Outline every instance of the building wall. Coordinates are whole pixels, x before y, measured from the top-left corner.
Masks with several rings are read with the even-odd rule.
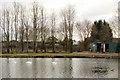
[[[120,43],[109,43],[109,52],[112,53],[118,53],[120,50]]]

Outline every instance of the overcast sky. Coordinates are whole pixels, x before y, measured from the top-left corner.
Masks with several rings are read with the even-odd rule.
[[[115,11],[117,11],[118,4],[119,0],[36,0],[34,1],[38,2],[45,7],[48,12],[55,11],[57,13],[62,9],[67,6],[69,5],[73,5],[75,7],[76,11],[77,15],[76,13],[77,18],[81,20],[86,19],[92,20],[93,22],[93,20],[104,19],[109,20],[115,13]],[[26,4],[29,5],[28,2],[33,2],[34,0],[0,0],[1,4],[0,2],[0,6],[3,6],[4,2],[15,2],[13,1],[21,2],[26,5]]]
[[[38,1],[40,6],[41,5],[45,7],[45,8],[48,13],[53,11],[57,13],[59,13],[61,10],[62,9],[68,6],[68,5],[72,5],[74,6],[76,11],[76,15],[77,19],[81,21],[87,19],[93,21],[101,19],[104,20],[104,19],[108,21],[115,15],[118,7],[118,4],[119,0],[35,0],[37,3]],[[20,2],[24,5],[28,6],[28,8],[31,3],[29,2],[33,2],[35,1],[33,0],[0,0],[0,8],[1,8],[10,4],[9,2]]]

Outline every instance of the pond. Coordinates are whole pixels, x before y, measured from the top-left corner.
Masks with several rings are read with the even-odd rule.
[[[0,58],[1,63],[2,61],[0,68],[2,68],[2,72],[1,74],[2,78],[118,78],[118,59],[103,59],[95,58],[97,59],[91,58]]]

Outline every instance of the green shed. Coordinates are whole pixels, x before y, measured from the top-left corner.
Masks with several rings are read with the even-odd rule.
[[[109,42],[109,52],[112,53],[119,53],[120,51],[120,43],[115,43],[111,42],[110,44]]]

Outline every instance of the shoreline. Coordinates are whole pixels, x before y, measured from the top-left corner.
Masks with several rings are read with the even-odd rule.
[[[120,58],[119,53],[89,53],[79,52],[75,52],[73,53],[23,53],[9,54],[0,54],[0,58]]]

